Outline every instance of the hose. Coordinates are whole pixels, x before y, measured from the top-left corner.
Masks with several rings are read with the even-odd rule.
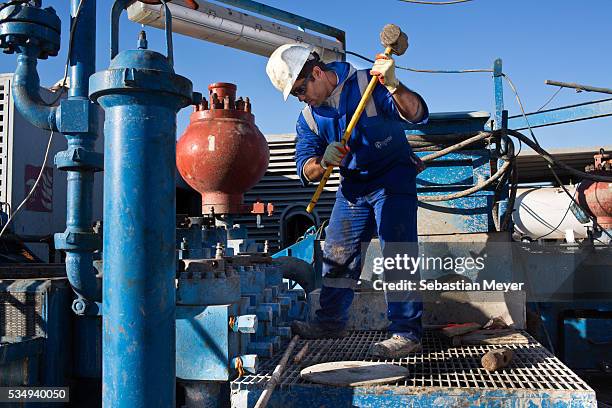
[[[488,179],[470,188],[454,193],[446,195],[419,195],[418,199],[422,201],[433,202],[446,201],[466,197],[485,188],[490,185],[499,178],[506,173],[510,165],[508,160],[500,169]],[[426,156],[420,159],[424,162],[428,162],[463,148],[479,141],[492,137],[494,133],[482,131],[473,136],[468,138],[448,147]],[[464,137],[467,135],[448,135],[452,138],[459,138]]]
[[[435,153],[430,154],[420,159],[424,162],[427,162],[443,156],[455,151],[459,150],[469,145],[481,140],[491,137],[492,134],[489,132],[479,132],[474,136],[441,150]]]
[[[593,174],[588,173],[576,170],[575,169],[556,159],[547,152],[535,142],[521,133],[511,129],[506,129],[507,134],[520,140],[531,148],[550,164],[554,164],[556,166],[565,170],[571,174],[588,180],[604,182],[612,182],[612,177]]]
[[[315,273],[312,265],[301,259],[290,256],[285,256],[274,259],[278,262],[283,278],[291,280],[298,283],[304,290],[307,295],[309,293],[316,288],[315,277]]]
[[[518,169],[514,160],[513,161],[513,165],[511,170],[510,179],[510,185],[511,187],[506,212],[500,226],[499,231],[503,231],[507,229],[509,225],[512,218],[512,214],[514,210],[514,204],[515,204],[518,187]]]
[[[417,197],[421,201],[425,201],[429,202],[436,201],[445,201],[452,200],[468,196],[485,188],[491,184],[504,174],[508,169],[512,163],[510,161],[506,161],[498,170],[498,171],[485,181],[474,186],[456,193],[445,195],[425,196],[421,195]]]
[[[583,172],[576,170],[553,157],[536,143],[519,132],[511,129],[504,129],[491,132],[480,132],[473,136],[460,142],[441,150],[421,158],[422,162],[428,162],[463,148],[478,141],[488,138],[492,138],[504,132],[508,135],[516,138],[530,147],[545,159],[549,164],[553,164],[579,177],[595,181],[612,182],[612,177],[602,176]],[[485,188],[506,173],[512,163],[507,160],[501,168],[493,175],[485,181],[465,190],[459,192],[441,196],[419,195],[418,199],[422,201],[445,201],[452,200],[468,196]],[[510,193],[512,199],[517,195],[515,191]],[[508,224],[509,220],[504,220],[504,224]]]

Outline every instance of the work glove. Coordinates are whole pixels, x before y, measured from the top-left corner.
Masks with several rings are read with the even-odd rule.
[[[413,165],[415,166],[416,172],[418,174],[425,170],[427,166],[426,165],[417,155],[412,152],[411,151],[410,157],[409,157]]]
[[[396,90],[400,83],[395,74],[395,64],[393,59],[389,57],[384,54],[377,54],[375,62],[370,72],[370,75],[377,76],[380,83],[387,88],[387,89],[392,95]]]
[[[320,163],[323,168],[326,168],[331,165],[334,166],[338,166],[349,150],[347,146],[344,145],[340,142],[331,142],[327,147],[322,158]]]

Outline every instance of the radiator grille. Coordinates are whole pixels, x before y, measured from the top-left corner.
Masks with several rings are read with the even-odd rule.
[[[32,293],[2,291],[0,294],[0,336],[18,337],[37,336],[45,336],[43,317],[43,312],[44,294],[40,292]]]

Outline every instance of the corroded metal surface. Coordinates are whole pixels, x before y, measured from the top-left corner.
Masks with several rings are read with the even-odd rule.
[[[409,368],[410,374],[406,379],[391,385],[368,387],[329,387],[312,384],[299,377],[300,370],[306,366],[323,362],[348,360],[381,361],[368,356],[368,349],[372,343],[387,338],[387,333],[380,331],[354,332],[347,338],[309,341],[302,340],[296,348],[296,352],[306,343],[310,344],[309,352],[300,364],[289,367],[270,402],[269,407],[296,406],[299,397],[299,406],[362,406],[375,407],[420,406],[459,406],[472,407],[479,406],[514,406],[596,407],[595,393],[586,383],[564,365],[546,349],[530,337],[528,344],[508,344],[503,347],[513,350],[514,358],[509,367],[496,372],[490,373],[483,369],[480,362],[481,356],[497,347],[489,345],[451,347],[450,341],[436,332],[425,330],[423,342],[423,351],[402,359],[388,361]],[[262,365],[257,375],[246,376],[232,383],[232,407],[246,407],[263,389],[279,357]]]
[[[578,195],[582,205],[586,205],[592,215],[596,217],[599,224],[605,229],[612,229],[612,183],[606,182],[596,182],[585,180],[580,185]],[[612,176],[612,155],[601,149],[599,154],[594,156],[594,164],[587,166],[585,170],[593,174],[607,176]]]

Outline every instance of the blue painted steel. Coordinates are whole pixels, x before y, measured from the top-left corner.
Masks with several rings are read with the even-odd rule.
[[[91,316],[76,316],[73,323],[73,341],[72,352],[73,358],[74,376],[78,378],[95,379],[97,380],[101,378],[102,372],[102,320],[100,316],[95,317]]]
[[[238,309],[236,304],[230,305],[184,306],[178,306],[176,310],[176,378],[186,380],[227,381],[236,376],[236,368],[231,363],[235,357],[240,357],[241,343],[249,343],[249,334],[231,331],[229,324],[230,316],[238,315]],[[250,360],[252,365],[256,360],[255,356],[244,357],[244,361]]]
[[[224,260],[202,260],[188,263],[185,271],[180,273],[177,288],[177,304],[182,305],[212,305],[238,303],[241,297],[240,284],[240,276],[232,271],[225,268]]]
[[[34,359],[38,354],[42,354],[44,347],[44,341],[43,337],[37,336],[31,337],[0,337],[0,366],[19,360],[23,360],[29,357]],[[30,378],[33,384],[39,380],[34,377]]]
[[[442,388],[430,387],[388,387],[384,386],[370,387],[336,387],[308,384],[294,384],[289,387],[280,389],[273,393],[267,406],[271,408],[280,408],[295,406],[295,402],[299,400],[299,406],[312,407],[352,407],[385,408],[408,407],[458,407],[475,408],[498,407],[511,408],[534,407],[576,408],[594,408],[597,404],[594,392],[565,390],[561,391],[548,391],[501,389],[494,388],[471,390],[467,388],[459,389],[447,387]],[[249,389],[232,390],[232,408],[246,408],[254,405],[264,389],[253,387]]]
[[[0,280],[0,294],[3,299],[9,299],[21,312],[26,320],[24,325],[18,322],[13,322],[14,326],[4,319],[12,315],[0,303],[0,320],[8,324],[0,325],[0,335],[4,336],[0,343],[7,341],[14,345],[7,349],[0,345],[0,365],[6,364],[11,354],[6,354],[22,347],[16,343],[30,339],[41,339],[43,346],[41,350],[33,350],[24,345],[25,350],[30,350],[31,354],[20,354],[19,360],[28,356],[32,364],[40,366],[40,370],[31,373],[30,382],[26,383],[32,385],[44,385],[54,386],[67,384],[67,370],[71,353],[70,343],[65,337],[70,331],[71,326],[70,317],[70,303],[72,295],[70,288],[66,279],[59,278],[54,280],[38,279],[22,279],[18,280],[8,279]],[[0,385],[5,370],[0,367]]]
[[[429,135],[444,134],[465,133],[481,131],[485,129],[485,125],[489,118],[489,114],[485,112],[457,112],[453,113],[447,113],[431,114],[428,123],[424,125],[406,125],[406,135]]]
[[[0,386],[4,387],[9,386],[19,386],[36,385],[41,383],[41,371],[43,368],[41,364],[42,355],[45,347],[45,340],[41,337],[35,336],[33,337],[0,337]],[[22,406],[21,404],[8,404],[4,403],[3,406],[13,407]]]
[[[495,59],[493,70],[494,86],[495,109],[494,126],[494,130],[502,129],[502,113],[504,109],[503,82],[502,59]]]
[[[488,150],[482,149],[480,150],[464,150],[460,152],[451,153],[427,163],[427,169],[417,176],[417,189],[421,192],[448,190],[460,190],[467,186],[471,186],[477,184],[479,180],[484,180],[491,176],[491,169],[489,164],[490,154]],[[431,152],[416,152],[419,157],[427,156]]]
[[[105,108],[105,139],[104,218],[103,375],[103,405],[117,407],[166,407],[175,405],[175,161],[176,115],[179,109],[191,103],[192,85],[189,80],[176,74],[165,56],[153,51],[139,49],[123,51],[114,57],[108,70],[96,73],[90,78],[91,98]],[[112,36],[117,33],[120,13],[114,12],[111,24]],[[126,1],[115,2],[114,10],[123,9]]]
[[[528,307],[534,316],[540,316],[542,325],[538,326],[536,337],[541,343],[552,349],[563,362],[573,369],[606,371],[606,367],[612,360],[612,303],[574,300],[570,302],[552,302],[528,303]],[[602,265],[602,270],[609,267]]]
[[[578,121],[611,116],[612,114],[612,98],[572,105],[526,114],[530,125],[533,128],[548,126]],[[509,116],[508,124],[508,128],[516,130],[523,130],[528,128],[523,115]]]
[[[97,308],[88,310],[88,306],[102,300],[101,281],[96,278],[96,272],[93,266],[93,251],[101,248],[100,236],[93,232],[92,227],[94,173],[102,169],[95,162],[99,163],[102,156],[93,149],[97,138],[96,129],[97,116],[94,105],[88,100],[89,78],[95,71],[95,51],[96,1],[87,1],[82,3],[75,29],[74,37],[75,41],[70,58],[70,85],[68,99],[61,102],[59,110],[59,128],[64,134],[68,142],[67,150],[58,154],[56,164],[60,170],[68,170],[67,181],[67,211],[66,232],[55,234],[55,247],[66,251],[66,270],[72,285],[79,298],[72,309],[78,314],[97,314]],[[71,13],[74,17],[80,4],[79,0],[71,0]]]
[[[273,258],[277,258],[285,256],[291,256],[303,260],[308,263],[313,263],[314,259],[314,244],[316,237],[316,230],[313,226],[306,231],[306,232],[299,241],[292,245],[276,253],[271,256]]]
[[[296,25],[303,29],[309,29],[316,32],[333,37],[345,45],[345,32],[334,27],[282,10],[257,2],[250,0],[219,0],[219,2],[229,4],[237,7],[246,10],[281,21]]]
[[[585,318],[579,317],[565,318],[563,322],[563,327],[565,332],[563,340],[565,344],[564,351],[564,355],[560,357],[565,363],[575,369],[580,369],[584,370],[591,369],[605,370],[609,372],[609,366],[612,361],[612,305],[599,303],[593,306],[594,310],[601,311],[606,308],[609,315],[607,318]]]
[[[469,150],[448,154],[429,163],[427,169],[417,177],[417,190],[419,195],[444,195],[456,192],[477,184],[491,176],[490,153],[486,148],[478,150]],[[493,227],[492,211],[494,191],[482,190],[469,196],[444,202],[433,202],[419,201],[419,207],[425,209],[432,210],[432,216],[445,221],[439,225],[445,225],[445,231],[436,231],[436,233],[445,233],[456,232],[467,233],[490,232]],[[417,152],[417,156],[423,157],[431,152]]]
[[[36,70],[37,58],[45,59],[59,50],[61,23],[52,8],[43,9],[25,4],[6,7],[0,13],[0,20],[9,19],[0,23],[0,45],[5,51],[18,53],[18,63],[13,84],[13,95],[16,107],[25,118],[39,128],[63,132],[68,141],[68,150],[59,154],[59,160],[55,162],[60,170],[69,170],[67,178],[67,231],[55,235],[55,248],[66,250],[66,264],[67,274],[78,297],[93,301],[101,301],[101,284],[96,278],[92,263],[92,251],[100,248],[100,238],[91,231],[92,210],[93,172],[102,169],[99,165],[100,157],[92,150],[96,139],[96,117],[92,103],[88,99],[88,80],[95,68],[95,23],[96,1],[83,1],[76,29],[70,62],[71,84],[68,99],[62,101],[59,107],[46,104],[39,95],[39,78]],[[74,17],[80,1],[72,0],[71,11]],[[85,313],[87,308],[80,308],[77,312]]]
[[[56,116],[58,107],[45,105],[39,94],[40,82],[36,68],[37,64],[37,58],[43,59],[57,54],[60,44],[61,22],[52,8],[42,9],[33,6],[20,4],[6,7],[0,12],[0,47],[7,53],[18,53],[17,66],[12,86],[12,94],[16,108],[28,121],[39,128],[57,131]]]

